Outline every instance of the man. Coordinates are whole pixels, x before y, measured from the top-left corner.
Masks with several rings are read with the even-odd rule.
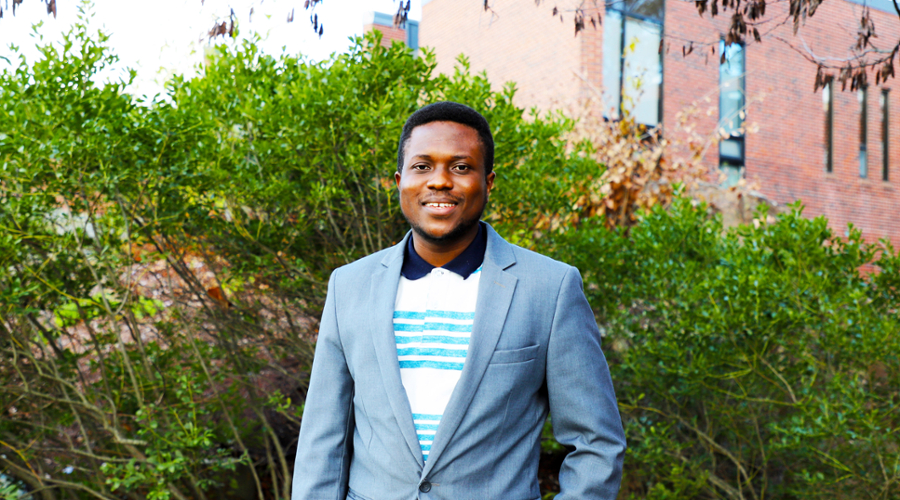
[[[355,500],[470,499],[535,500],[541,496],[537,479],[541,430],[549,409],[557,441],[572,448],[559,470],[560,500],[615,499],[619,487],[625,440],[599,333],[576,269],[508,243],[480,219],[494,182],[493,139],[487,121],[469,106],[442,101],[420,109],[408,118],[399,141],[397,182],[401,208],[412,229],[399,244],[336,270],[332,275],[321,323],[298,446],[293,483],[293,500]]]

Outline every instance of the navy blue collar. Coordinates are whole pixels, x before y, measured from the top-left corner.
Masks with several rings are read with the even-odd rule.
[[[459,255],[442,268],[459,275],[466,279],[476,270],[480,267],[483,262],[487,244],[487,237],[486,230],[482,227],[483,223],[479,222],[477,235],[470,245]],[[435,267],[419,256],[415,250],[411,234],[404,252],[404,259],[400,274],[409,280],[417,280],[429,274]]]

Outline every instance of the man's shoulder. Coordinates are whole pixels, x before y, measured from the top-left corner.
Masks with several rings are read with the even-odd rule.
[[[551,270],[566,273],[572,266],[543,254],[525,248],[514,244],[510,244],[513,248],[514,253],[516,256],[517,262],[532,265],[541,266]]]
[[[486,224],[489,231],[489,239],[488,252],[492,254],[492,259],[502,266],[509,265],[513,260],[515,264],[510,270],[515,274],[540,274],[550,278],[560,279],[575,268],[574,267],[532,250],[527,249],[507,240],[493,229],[490,225]]]
[[[392,250],[396,251],[396,245],[394,245],[363,257],[357,260],[341,266],[335,269],[332,275],[333,279],[338,277],[343,281],[349,279],[369,277],[374,271],[382,267],[382,263]]]
[[[535,273],[540,274],[555,281],[561,279],[568,273],[574,271],[578,272],[573,266],[532,250],[525,248],[513,243],[507,242],[512,250],[516,260],[516,265],[514,266],[519,272],[533,274]]]

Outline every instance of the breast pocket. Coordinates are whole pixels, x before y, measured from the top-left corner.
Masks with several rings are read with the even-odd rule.
[[[367,497],[362,496],[355,492],[351,489],[348,489],[346,500],[372,500]]]
[[[536,358],[539,349],[539,345],[534,345],[523,348],[511,350],[495,350],[490,361],[490,365],[521,363],[533,360]]]

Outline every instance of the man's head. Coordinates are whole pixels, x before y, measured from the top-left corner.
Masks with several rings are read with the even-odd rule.
[[[494,148],[494,143],[490,127],[487,121],[480,113],[465,105],[449,101],[443,101],[424,106],[409,116],[402,130],[398,146],[397,169],[398,173],[402,173],[407,143],[414,129],[419,126],[438,121],[453,122],[468,126],[476,131],[480,139],[485,166],[485,175],[493,172]]]
[[[493,142],[486,119],[470,108],[456,103],[443,102],[424,107],[412,115],[406,123],[398,152],[399,164],[395,178],[400,194],[401,210],[415,232],[417,244],[420,240],[435,250],[455,248],[472,240],[477,233],[477,226],[487,202],[495,175],[492,171]]]

